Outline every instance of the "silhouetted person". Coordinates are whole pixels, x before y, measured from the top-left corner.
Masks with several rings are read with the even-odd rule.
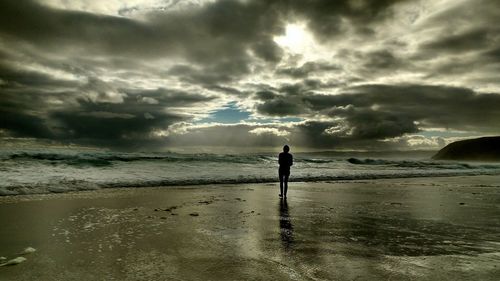
[[[290,174],[290,168],[293,164],[293,156],[289,152],[290,149],[288,145],[283,146],[283,152],[279,154],[278,160],[279,164],[279,172],[280,188],[280,192],[279,196],[282,197],[287,198],[288,181]]]

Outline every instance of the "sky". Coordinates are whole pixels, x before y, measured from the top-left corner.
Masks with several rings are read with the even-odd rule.
[[[284,0],[106,0],[1,0],[0,8],[0,145],[65,145],[123,150],[221,149],[261,149],[279,147],[286,143],[299,150],[397,150],[438,149],[450,142],[460,139],[500,134],[500,2],[495,0],[306,0],[302,1]]]

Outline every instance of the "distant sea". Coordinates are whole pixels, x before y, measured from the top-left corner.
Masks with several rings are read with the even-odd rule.
[[[67,149],[0,149],[0,195],[12,195],[63,192],[109,188],[161,186],[174,186],[210,184],[267,183],[277,181],[277,153],[243,154],[205,154],[155,153],[128,153]],[[333,152],[320,152],[316,153],[293,153],[295,161],[289,181],[332,181],[389,178],[400,178],[442,176],[481,175],[500,174],[500,163],[457,162],[449,161],[435,161],[430,159],[432,153],[396,153],[388,154]]]

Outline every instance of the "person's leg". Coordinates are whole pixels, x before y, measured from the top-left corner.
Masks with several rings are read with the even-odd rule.
[[[283,174],[281,170],[279,170],[279,174],[280,188],[280,193],[279,195],[280,197],[283,196]]]
[[[290,175],[289,173],[285,173],[284,176],[284,195],[285,199],[287,195],[288,183],[289,175]]]

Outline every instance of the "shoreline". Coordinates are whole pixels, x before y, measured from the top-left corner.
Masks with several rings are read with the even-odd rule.
[[[231,180],[226,181],[212,182],[189,183],[185,184],[181,183],[177,184],[159,185],[124,185],[108,186],[91,189],[72,190],[62,191],[58,190],[54,191],[36,193],[14,194],[0,195],[0,204],[3,198],[23,197],[62,194],[69,194],[91,192],[96,192],[108,190],[113,190],[140,189],[144,188],[148,189],[153,188],[169,189],[180,188],[182,189],[187,188],[193,189],[197,188],[210,187],[216,188],[217,186],[240,185],[259,185],[257,184],[270,185],[279,184],[279,181],[275,180],[267,180],[259,180],[243,182],[239,182]],[[382,175],[375,177],[371,176],[355,178],[347,176],[309,178],[308,180],[304,180],[304,178],[290,178],[289,183],[296,184],[336,183],[343,183],[368,181],[391,180],[418,179],[435,178],[446,178],[469,177],[500,177],[500,174],[484,172],[480,174],[468,174],[464,173],[458,174],[440,174],[440,173],[424,175],[419,174],[399,175]]]
[[[35,277],[46,280],[239,280],[247,279],[304,280],[388,280],[461,280],[466,279],[495,280],[500,273],[500,225],[498,221],[500,196],[500,176],[461,176],[447,177],[291,183],[286,204],[277,197],[279,187],[276,183],[196,186],[103,189],[77,192],[0,197],[0,255],[10,259],[27,247],[33,247],[37,252],[23,256],[28,259],[21,264],[0,268],[0,280],[31,280]]]

